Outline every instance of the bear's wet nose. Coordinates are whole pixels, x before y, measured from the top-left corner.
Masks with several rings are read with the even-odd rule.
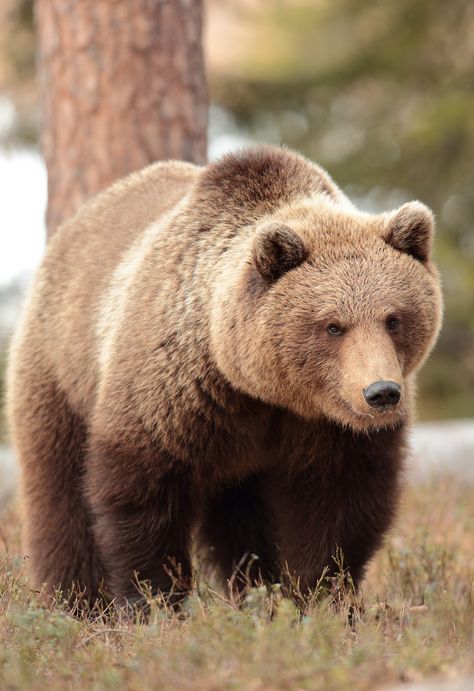
[[[400,400],[401,394],[401,389],[399,385],[391,381],[376,381],[364,389],[363,390],[363,394],[366,401],[371,407],[382,409],[396,406]]]

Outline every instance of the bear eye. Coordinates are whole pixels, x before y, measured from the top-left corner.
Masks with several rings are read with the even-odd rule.
[[[395,317],[388,317],[386,321],[386,327],[388,331],[392,331],[392,332],[397,330],[399,325],[399,319]]]
[[[327,333],[333,336],[338,336],[342,335],[343,331],[339,326],[333,323],[332,323],[327,326]]]

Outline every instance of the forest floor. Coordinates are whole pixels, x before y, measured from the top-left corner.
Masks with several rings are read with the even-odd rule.
[[[255,691],[283,689],[399,689],[474,689],[474,516],[473,487],[456,479],[437,478],[407,486],[396,525],[371,565],[359,597],[347,592],[336,610],[327,598],[313,603],[308,614],[301,618],[290,601],[283,599],[277,589],[269,594],[263,589],[252,589],[240,610],[198,577],[195,593],[187,601],[180,616],[172,615],[152,601],[150,622],[131,621],[121,614],[100,613],[83,620],[66,615],[60,604],[45,606],[28,585],[19,539],[19,521],[14,504],[0,518],[0,690],[39,690],[128,689],[139,691],[177,689],[201,690],[240,689]],[[353,608],[353,625],[348,622],[349,608]]]

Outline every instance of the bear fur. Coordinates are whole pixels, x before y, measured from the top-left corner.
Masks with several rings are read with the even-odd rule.
[[[433,216],[421,202],[411,202],[392,212],[373,215],[357,211],[322,168],[285,149],[263,146],[246,149],[202,168],[180,162],[158,163],[122,180],[90,202],[52,238],[31,290],[12,348],[9,368],[8,403],[12,439],[20,464],[25,517],[24,545],[34,585],[67,590],[76,585],[94,599],[102,582],[117,601],[135,600],[137,578],[148,581],[154,593],[186,593],[191,585],[191,542],[207,548],[221,580],[239,585],[242,572],[250,582],[294,579],[303,595],[315,587],[324,570],[330,576],[337,569],[333,557],[339,547],[356,586],[390,524],[397,505],[407,426],[411,417],[415,374],[432,348],[440,327],[442,307],[438,273],[431,260]],[[375,409],[363,398],[368,385],[393,381],[402,393],[398,404]]]

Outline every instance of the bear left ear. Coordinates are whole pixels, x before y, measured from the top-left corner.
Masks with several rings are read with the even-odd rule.
[[[268,222],[259,227],[254,238],[253,255],[254,262],[259,272],[265,279],[273,281],[278,279],[286,272],[302,263],[307,258],[307,250],[300,236],[289,226],[281,222]]]
[[[410,255],[422,263],[427,262],[431,255],[432,241],[434,230],[434,216],[430,209],[418,201],[413,201],[403,205],[389,217],[388,224],[385,233],[385,241],[396,249]]]

